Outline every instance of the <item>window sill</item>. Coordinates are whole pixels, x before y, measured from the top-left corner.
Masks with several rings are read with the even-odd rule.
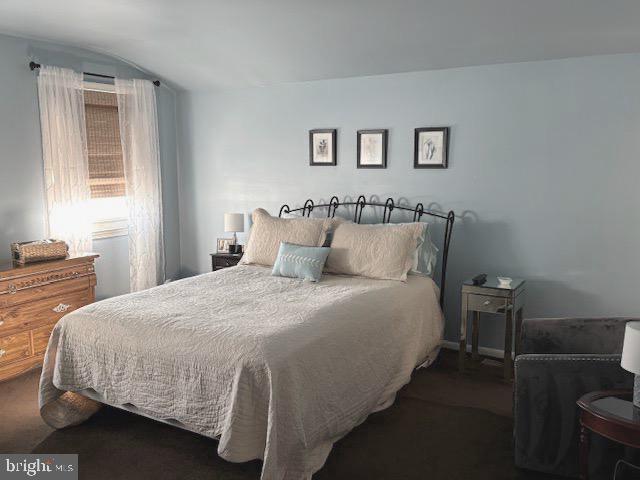
[[[119,219],[112,219],[94,222],[93,227],[92,238],[95,240],[122,236],[126,236],[128,233],[128,222],[126,218],[121,218]]]

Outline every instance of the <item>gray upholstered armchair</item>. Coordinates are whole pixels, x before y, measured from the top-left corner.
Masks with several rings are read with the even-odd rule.
[[[587,319],[567,318],[563,319],[528,319],[523,322],[521,342],[521,353],[515,360],[514,422],[515,462],[518,467],[568,476],[578,476],[578,426],[579,414],[576,402],[580,396],[591,391],[633,387],[633,376],[620,367],[620,357],[623,342],[625,325],[630,318],[599,318]],[[597,446],[593,445],[592,454],[598,456]]]

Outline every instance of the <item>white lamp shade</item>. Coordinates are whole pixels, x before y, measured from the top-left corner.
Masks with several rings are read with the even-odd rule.
[[[621,364],[622,368],[635,374],[640,375],[640,321],[631,321],[626,323]]]
[[[224,213],[224,226],[225,232],[244,232],[244,213]]]

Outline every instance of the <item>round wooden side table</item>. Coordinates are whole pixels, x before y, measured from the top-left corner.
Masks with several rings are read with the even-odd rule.
[[[590,431],[616,442],[632,448],[640,448],[640,409],[634,406],[632,402],[632,390],[612,390],[610,391],[595,391],[584,395],[578,400],[577,404],[580,409],[580,479],[588,480],[589,435]]]

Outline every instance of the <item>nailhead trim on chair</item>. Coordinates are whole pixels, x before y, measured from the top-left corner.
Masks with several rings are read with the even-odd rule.
[[[517,364],[519,360],[527,360],[560,361],[601,361],[620,362],[620,356],[612,358],[608,356],[606,357],[601,357],[593,356],[595,357],[573,358],[568,357],[575,354],[566,354],[566,356],[543,356],[527,357],[525,353],[524,357],[523,355],[516,357],[515,363]]]

